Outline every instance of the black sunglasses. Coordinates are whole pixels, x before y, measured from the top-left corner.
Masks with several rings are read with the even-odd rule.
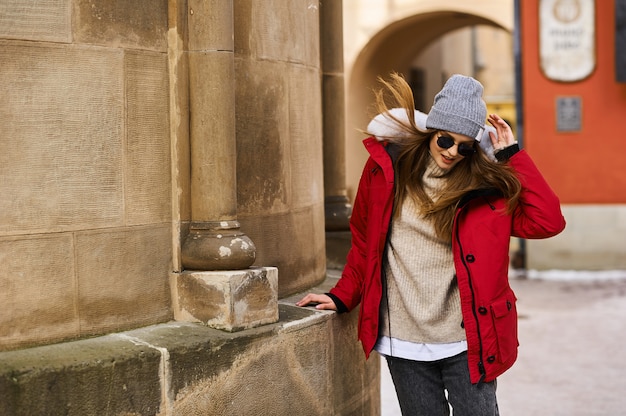
[[[470,156],[476,152],[473,144],[464,143],[464,142],[457,145],[458,153],[465,157]],[[455,141],[452,137],[445,135],[440,135],[437,139],[437,145],[444,149],[448,149],[455,145]]]

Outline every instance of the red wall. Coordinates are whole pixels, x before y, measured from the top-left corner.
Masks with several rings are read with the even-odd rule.
[[[524,124],[524,148],[528,151],[563,203],[626,203],[626,84],[615,82],[615,20],[613,0],[596,0],[596,67],[590,76],[582,81],[563,83],[549,80],[542,73],[539,60],[539,0],[523,0],[520,7],[521,31],[522,76]],[[557,96],[582,96],[582,130],[574,133],[556,132],[555,100]]]

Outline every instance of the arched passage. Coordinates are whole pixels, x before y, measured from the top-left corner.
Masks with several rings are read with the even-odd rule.
[[[481,10],[452,9],[440,10],[416,10],[400,19],[391,22],[374,34],[358,53],[352,65],[348,65],[346,73],[348,80],[347,84],[346,137],[346,168],[347,188],[350,196],[354,197],[363,164],[367,155],[361,144],[362,134],[358,131],[365,128],[372,115],[373,89],[378,88],[377,77],[386,75],[393,71],[404,73],[409,69],[412,61],[434,41],[447,34],[458,29],[479,25],[486,25],[502,29],[508,32],[512,32],[512,11],[508,14],[498,13],[484,4]]]

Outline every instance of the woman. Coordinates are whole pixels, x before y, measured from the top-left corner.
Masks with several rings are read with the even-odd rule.
[[[508,283],[508,253],[510,237],[545,238],[558,234],[565,226],[558,199],[524,150],[520,150],[510,128],[503,119],[494,114],[489,115],[490,128],[483,123],[487,117],[482,85],[471,77],[453,75],[436,96],[431,110],[427,116],[414,110],[412,92],[402,77],[394,74],[377,94],[376,101],[380,113],[367,128],[371,136],[363,141],[370,155],[362,174],[351,218],[352,244],[342,276],[329,294],[307,294],[297,305],[317,304],[316,308],[347,312],[360,305],[359,334],[366,356],[374,349],[386,357],[403,415],[448,415],[451,406],[455,416],[498,415],[495,378],[512,366],[518,354],[516,298]],[[386,103],[388,94],[400,108],[390,110]]]

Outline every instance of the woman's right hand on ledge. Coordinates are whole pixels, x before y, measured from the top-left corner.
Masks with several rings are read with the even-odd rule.
[[[300,301],[296,302],[296,306],[304,307],[307,306],[315,306],[316,309],[323,310],[332,310],[336,311],[337,307],[333,301],[328,295],[322,294],[314,294],[310,293],[303,297]]]

